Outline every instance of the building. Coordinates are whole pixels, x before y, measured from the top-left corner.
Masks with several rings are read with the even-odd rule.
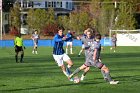
[[[47,10],[49,8],[54,8],[56,18],[57,16],[68,15],[69,15],[70,12],[73,11],[74,7],[73,9],[73,0],[14,0],[15,2],[13,3],[19,3],[21,8],[21,15],[22,13],[21,20],[22,22],[26,20],[28,11],[30,8],[36,9],[41,8],[41,9],[45,9]],[[8,33],[9,31],[9,14],[8,12],[4,12],[3,15],[3,31],[4,33]],[[22,23],[21,27],[25,27]]]

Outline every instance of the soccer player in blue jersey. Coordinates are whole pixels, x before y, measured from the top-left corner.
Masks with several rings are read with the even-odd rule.
[[[38,46],[38,42],[39,38],[40,38],[37,30],[35,30],[34,33],[31,38],[32,38],[34,45],[32,53],[35,54],[33,53],[38,54],[37,50]]]
[[[65,75],[68,76],[70,73],[70,69],[73,64],[72,60],[70,58],[64,51],[63,46],[64,42],[68,40],[70,38],[65,37],[63,33],[63,28],[59,27],[58,33],[54,36],[54,40],[53,53],[53,57],[58,65],[60,67],[61,67],[62,70]],[[63,62],[64,60],[67,64],[67,66],[66,68]]]
[[[67,38],[69,38],[66,42],[66,54],[68,54],[68,48],[70,45],[70,54],[73,54],[72,50],[72,46],[73,36],[71,31],[69,29],[68,32],[66,35]]]

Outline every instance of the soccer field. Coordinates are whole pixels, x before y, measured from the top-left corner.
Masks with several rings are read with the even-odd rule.
[[[92,67],[86,77],[84,81],[83,81],[78,84],[76,84],[70,81],[68,81],[67,77],[62,73],[60,69],[54,61],[53,57],[52,56],[52,48],[50,47],[39,47],[38,51],[39,53],[38,55],[30,53],[32,52],[32,48],[31,47],[27,47],[25,51],[24,63],[16,63],[14,57],[14,48],[0,48],[0,93],[140,93],[140,47],[118,47],[117,52],[115,53],[110,51],[109,47],[105,47],[104,50],[101,55],[102,59],[102,62],[106,64],[110,69],[111,74],[114,80],[118,80],[120,81],[118,85],[111,85],[103,80],[102,76],[100,72],[97,68]],[[84,63],[84,55],[80,56],[82,57],[77,57],[79,51],[81,47],[75,47],[73,48],[74,54],[70,56],[74,63],[74,65],[71,70],[73,71]],[[82,72],[79,72],[79,77],[81,76]]]

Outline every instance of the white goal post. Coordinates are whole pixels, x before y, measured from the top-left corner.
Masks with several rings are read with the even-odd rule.
[[[110,30],[109,33],[110,40],[113,32],[116,34],[117,40],[117,46],[140,46],[140,29],[136,29],[138,30]]]

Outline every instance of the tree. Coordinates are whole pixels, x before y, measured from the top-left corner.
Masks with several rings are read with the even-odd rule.
[[[48,15],[47,19],[48,17],[47,21],[48,19],[48,24],[54,24],[55,22],[55,16],[54,9],[53,8],[49,8],[47,12],[47,17]]]
[[[17,2],[12,9],[11,7],[10,14],[10,24],[12,27],[16,27],[18,30],[19,31],[20,30],[21,20],[20,21],[21,15],[20,10],[20,6]]]
[[[127,30],[131,29],[135,29],[135,27],[136,21],[134,17],[133,4],[130,2],[124,2],[126,3],[122,2],[121,2],[120,6],[119,4],[118,14],[114,29],[127,29]]]
[[[30,29],[36,29],[40,31],[41,31],[46,24],[47,24],[47,20],[48,16],[47,15],[46,10],[42,9],[44,10],[40,9],[35,9],[37,10],[30,9],[28,13],[27,19],[27,23]]]
[[[58,24],[63,27],[64,27],[65,31],[66,30],[70,29],[70,18],[67,16],[59,16],[58,19]]]

